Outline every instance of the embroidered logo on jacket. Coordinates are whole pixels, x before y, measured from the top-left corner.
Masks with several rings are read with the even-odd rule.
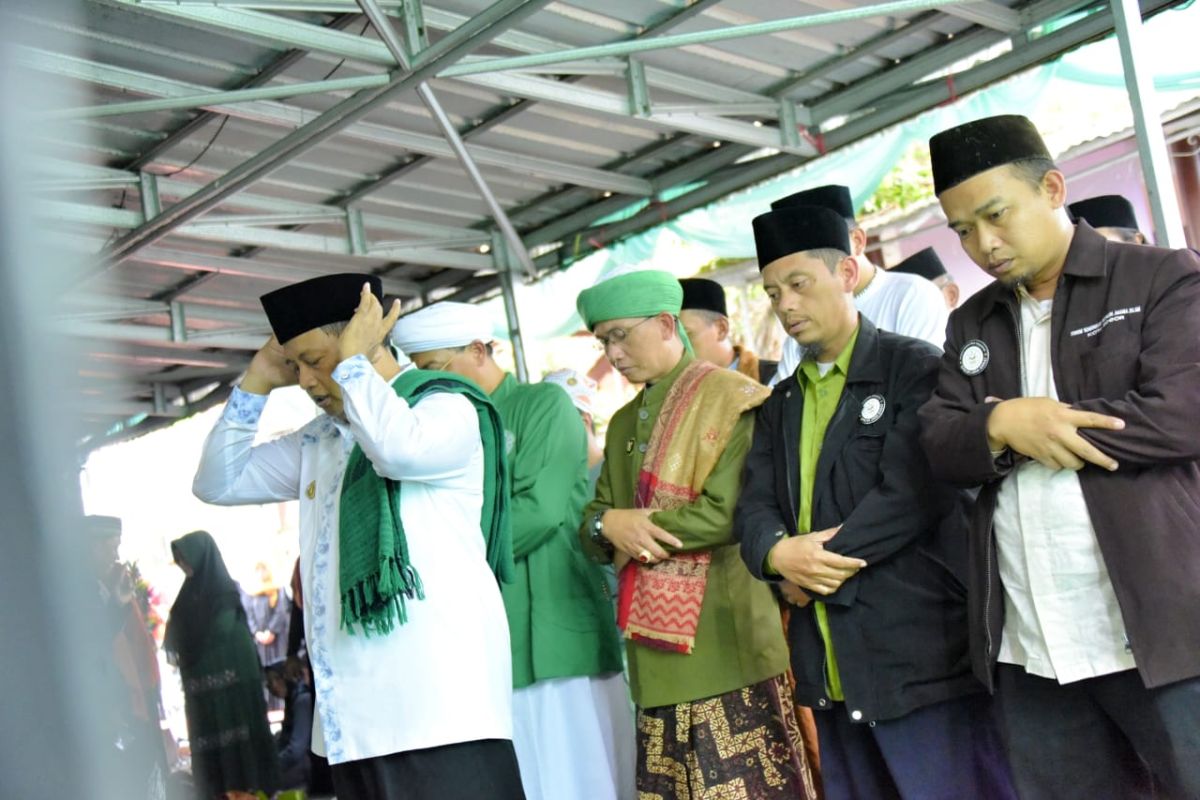
[[[986,344],[982,340],[974,339],[967,342],[960,352],[959,365],[963,375],[974,376],[980,374],[986,367],[990,358],[990,353]]]
[[[1141,305],[1131,307],[1115,309],[1108,312],[1096,323],[1070,331],[1070,336],[1074,337],[1080,335],[1093,336],[1097,334],[1110,324],[1124,320],[1129,316],[1143,312]]]

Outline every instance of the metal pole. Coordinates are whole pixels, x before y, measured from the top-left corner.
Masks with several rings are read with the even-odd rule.
[[[423,81],[416,86],[417,94],[425,105],[466,173],[480,194],[508,244],[511,256],[517,260],[528,275],[534,278],[536,270],[525,246],[519,235],[482,175],[459,134],[427,82]],[[411,58],[389,20],[378,5],[377,0],[357,0],[364,13],[371,21],[381,39],[401,66],[407,67]]]
[[[547,0],[499,0],[422,53],[419,64],[406,76],[394,78],[387,86],[363,90],[344,100],[170,208],[155,218],[128,232],[100,254],[98,275],[166,236],[176,228],[197,217],[286,163],[320,144],[437,71],[440,66],[450,63],[487,42],[541,7]]]
[[[910,12],[976,2],[979,0],[896,0],[887,3],[767,22],[724,27],[699,32],[652,37],[648,39],[636,39],[600,45],[506,58],[488,59],[466,64],[457,64],[439,71],[438,77],[456,77],[597,58],[622,57],[637,53],[789,31],[854,21],[875,17],[898,15]]]
[[[507,250],[506,241],[503,236],[495,235],[493,243],[493,257],[497,268],[511,344],[513,349],[513,359],[518,381],[525,383],[529,383],[529,375],[515,298],[512,270],[513,262]]]
[[[1141,11],[1137,0],[1111,0],[1114,20],[1126,84],[1133,113],[1138,151],[1153,218],[1156,244],[1164,247],[1183,248],[1186,244],[1173,177],[1170,158],[1161,122],[1161,115],[1152,76],[1139,62],[1144,46]]]

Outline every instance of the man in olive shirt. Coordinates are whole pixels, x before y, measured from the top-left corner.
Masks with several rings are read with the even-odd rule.
[[[569,397],[554,385],[519,383],[497,365],[492,355],[490,323],[483,309],[471,304],[442,302],[401,318],[393,330],[392,341],[422,369],[449,371],[471,379],[487,392],[503,418],[511,473],[511,512],[516,580],[501,587],[509,623],[512,644],[514,744],[528,800],[624,800],[633,796],[632,723],[611,602],[606,595],[601,568],[585,556],[576,534],[583,507],[589,496],[586,435]]]
[[[759,411],[735,522],[749,571],[766,580],[783,580],[823,599],[791,615],[789,633],[797,700],[815,711],[825,796],[830,800],[883,797],[1004,799],[1014,797],[988,712],[987,698],[970,671],[966,623],[963,494],[935,483],[918,443],[917,410],[934,389],[940,351],[925,341],[880,331],[854,308],[853,291],[858,277],[845,220],[826,208],[801,206],[776,209],[753,220],[764,288],[783,327],[806,352],[795,377],[780,383]]]
[[[811,777],[795,727],[790,695],[783,681],[787,657],[776,604],[767,586],[754,580],[739,559],[730,524],[753,427],[752,411],[767,391],[747,377],[695,358],[678,319],[683,290],[671,274],[647,269],[610,278],[581,293],[577,305],[585,324],[599,338],[611,363],[630,382],[646,386],[612,417],[607,435],[605,459],[593,502],[585,509],[583,536],[598,558],[614,561],[621,575],[619,624],[625,632],[632,694],[638,710],[637,788],[642,797],[689,798],[716,796],[750,799],[814,797]]]

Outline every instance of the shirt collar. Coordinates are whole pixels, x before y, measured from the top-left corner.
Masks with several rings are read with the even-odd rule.
[[[851,360],[861,327],[861,322],[856,328],[845,346],[835,359],[832,369],[827,374],[837,371],[843,376],[848,375]],[[814,358],[806,358],[801,364],[797,376],[802,386],[811,381],[818,381],[822,378],[820,374],[817,362]]]

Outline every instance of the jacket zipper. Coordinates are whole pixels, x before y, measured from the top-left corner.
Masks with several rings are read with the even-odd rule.
[[[798,525],[798,510],[796,506],[796,492],[791,488],[795,485],[797,492],[799,488],[798,474],[796,479],[793,483],[793,459],[796,455],[785,441],[785,465],[788,490],[789,508],[791,512],[791,519],[794,525]],[[783,429],[783,420],[781,417],[779,429]],[[787,411],[785,403],[783,411]],[[799,465],[795,465],[797,469]]]

